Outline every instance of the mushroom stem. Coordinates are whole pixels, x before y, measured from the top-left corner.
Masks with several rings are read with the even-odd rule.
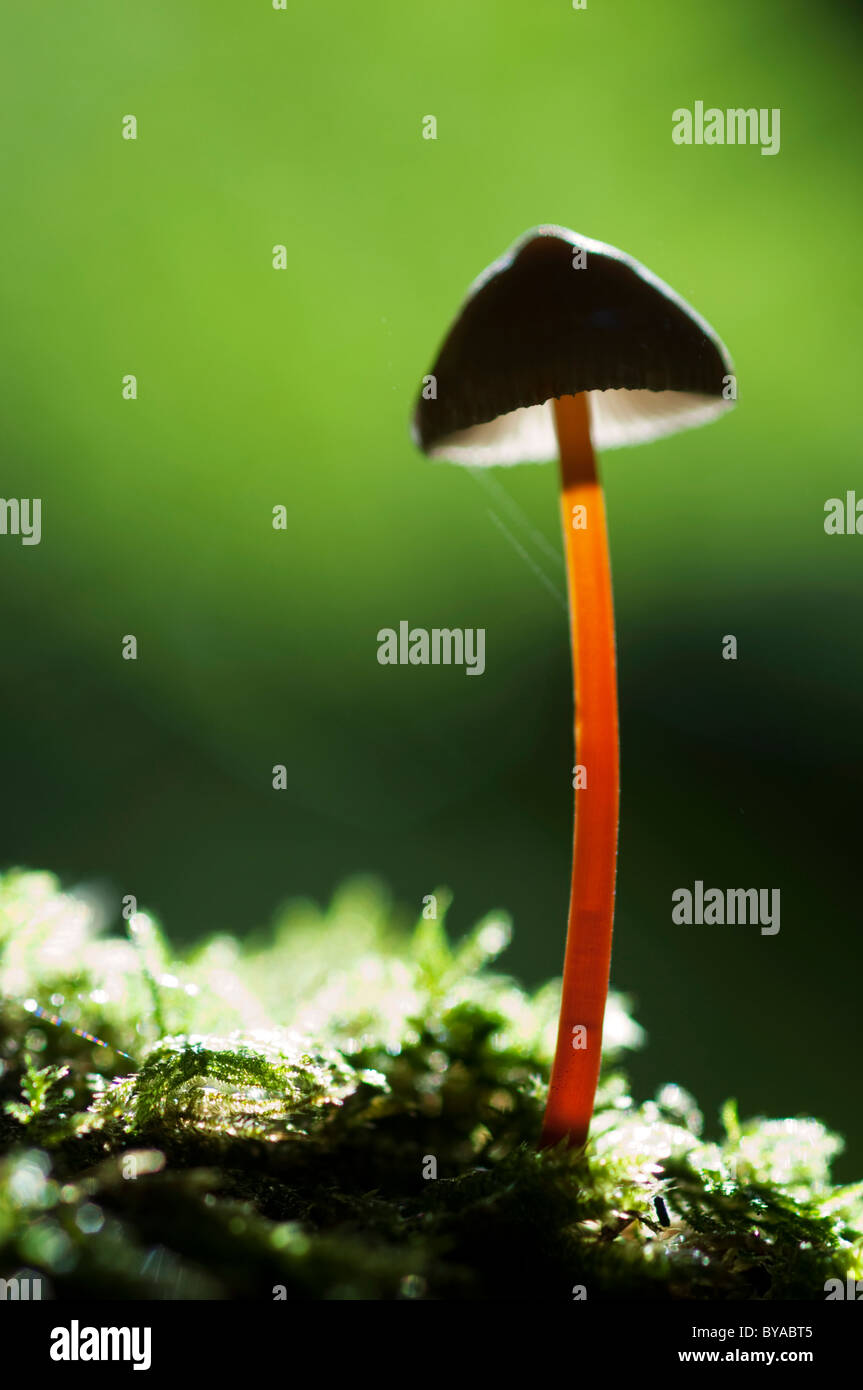
[[[573,867],[559,1029],[541,1141],[542,1148],[566,1140],[579,1148],[586,1142],[599,1073],[603,1019],[608,989],[613,921],[619,804],[618,726],[614,618],[604,499],[591,442],[587,396],[582,393],[553,400],[561,463],[562,509],[570,610],[575,707],[576,764],[586,772],[585,786],[579,788],[576,774]]]

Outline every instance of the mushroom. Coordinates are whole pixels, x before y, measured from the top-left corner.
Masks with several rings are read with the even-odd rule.
[[[415,442],[429,456],[472,466],[561,459],[563,526],[569,597],[575,709],[576,774],[573,863],[559,1025],[541,1145],[586,1143],[599,1071],[603,1020],[608,989],[614,905],[619,802],[618,725],[613,604],[604,502],[593,450],[649,441],[713,419],[733,406],[737,387],[728,353],[714,331],[676,293],[633,258],[614,248],[551,224],[528,231],[474,282],[425,382],[412,421]]]

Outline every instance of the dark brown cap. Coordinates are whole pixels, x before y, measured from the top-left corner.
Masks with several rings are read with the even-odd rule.
[[[593,444],[598,449],[647,441],[712,419],[734,405],[733,365],[718,335],[677,294],[633,258],[612,247],[549,224],[527,232],[473,284],[429,374],[435,379],[419,399],[412,424],[415,441],[427,454],[469,464],[545,461],[558,455],[550,398],[588,391]]]

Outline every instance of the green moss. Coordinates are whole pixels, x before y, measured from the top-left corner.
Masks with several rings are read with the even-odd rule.
[[[175,958],[153,920],[138,913],[124,937],[103,932],[92,910],[44,874],[13,874],[0,881],[0,1273],[39,1273],[56,1294],[186,1298],[336,1298],[565,1298],[583,1284],[589,1297],[822,1298],[827,1277],[863,1274],[863,1186],[835,1188],[828,1168],[841,1142],[814,1119],[739,1121],[732,1102],[723,1109],[722,1130],[709,1141],[695,1100],[673,1084],[641,1106],[631,1097],[620,1059],[643,1039],[622,998],[611,999],[597,1112],[587,1154],[535,1152],[556,1029],[557,988],[550,984],[531,996],[491,966],[510,938],[505,917],[490,916],[457,946],[445,934],[446,893],[437,894],[438,917],[408,929],[371,882],[348,884],[324,915],[309,903],[290,906],[267,937],[243,944],[223,935]],[[55,1027],[34,1013],[37,1005],[69,1021]],[[99,1036],[107,1048],[79,1036],[70,1024]]]

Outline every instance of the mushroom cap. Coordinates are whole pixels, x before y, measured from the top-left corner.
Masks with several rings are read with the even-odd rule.
[[[550,399],[587,391],[593,446],[602,449],[649,441],[710,420],[734,406],[722,393],[733,367],[726,349],[711,327],[673,290],[633,258],[615,248],[552,224],[529,230],[475,280],[430,372],[436,380],[436,399],[419,398],[413,420],[414,441],[431,456],[471,465],[550,461],[559,453]],[[584,268],[574,266],[576,249],[586,252]]]

